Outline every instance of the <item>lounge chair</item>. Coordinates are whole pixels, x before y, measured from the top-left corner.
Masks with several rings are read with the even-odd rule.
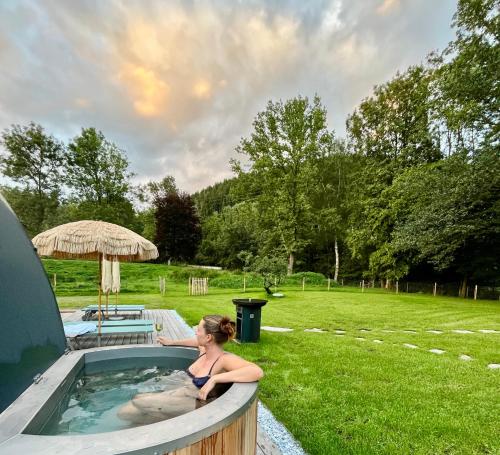
[[[113,304],[108,306],[108,312],[112,312],[116,316],[121,312],[139,312],[141,319],[145,306],[143,305],[117,305]],[[86,313],[82,316],[82,320],[91,320],[94,314],[96,314],[98,310],[98,305],[89,305],[81,309]],[[104,318],[106,307],[105,305],[101,305],[101,316]]]
[[[99,336],[97,323],[90,323],[72,322],[64,323],[65,333],[68,340],[73,341],[78,345],[80,340],[92,337],[97,337],[98,346],[101,346],[101,340],[102,336],[121,335],[143,334],[146,336],[153,333],[153,321],[149,320],[126,320],[122,321],[104,321],[101,325],[101,332]]]

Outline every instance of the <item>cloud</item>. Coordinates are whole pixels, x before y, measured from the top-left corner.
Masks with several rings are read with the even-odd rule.
[[[376,12],[379,14],[383,15],[387,14],[400,6],[400,0],[384,0],[381,5],[377,7]]]
[[[265,107],[268,100],[286,99],[298,95],[313,96],[319,94],[328,111],[330,127],[343,135],[345,118],[361,100],[371,92],[373,85],[382,83],[411,64],[419,63],[430,50],[444,47],[453,36],[449,26],[456,5],[454,0],[408,2],[403,9],[396,0],[385,0],[369,9],[365,0],[277,1],[224,2],[144,1],[71,2],[48,0],[38,2],[21,1],[0,3],[0,130],[14,123],[38,122],[65,142],[79,133],[81,127],[95,126],[126,151],[137,180],[161,179],[165,174],[174,175],[180,189],[194,191],[230,176],[229,162],[240,139],[251,133],[253,117]]]

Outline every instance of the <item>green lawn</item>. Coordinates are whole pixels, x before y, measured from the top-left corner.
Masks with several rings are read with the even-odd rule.
[[[355,289],[342,288],[331,291],[308,291],[284,290],[286,297],[272,299],[263,309],[263,325],[295,328],[289,333],[262,332],[260,344],[230,345],[227,349],[259,364],[266,374],[260,385],[260,398],[300,442],[308,453],[317,455],[344,453],[360,454],[379,453],[445,454],[500,453],[500,432],[498,427],[500,371],[486,368],[489,363],[500,363],[500,334],[481,334],[478,329],[500,329],[500,305],[496,302],[466,300],[417,295],[398,295],[374,291],[362,293]],[[151,308],[175,309],[193,326],[205,313],[224,313],[234,316],[235,310],[230,299],[242,295],[242,291],[211,288],[208,296],[188,297],[186,284],[170,283],[165,297],[155,294],[123,294],[120,302],[144,303]],[[61,307],[78,307],[96,300],[94,296],[67,296],[58,298]],[[314,327],[326,329],[328,333],[304,333],[303,329]],[[266,296],[257,289],[245,295],[257,298]],[[471,334],[455,334],[452,329],[466,329],[476,332]],[[442,356],[428,352],[432,347],[446,351]],[[475,359],[466,363],[458,358],[463,353]],[[443,330],[442,335],[427,333],[428,329]],[[418,345],[418,349],[404,348],[403,343]],[[346,330],[344,337],[335,335],[337,329]],[[402,330],[416,330],[416,335]],[[374,343],[374,339],[383,340],[382,344]]]

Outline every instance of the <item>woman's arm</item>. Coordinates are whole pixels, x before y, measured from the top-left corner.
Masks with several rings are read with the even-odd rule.
[[[260,367],[253,363],[245,360],[236,355],[227,354],[222,357],[221,364],[222,369],[226,370],[225,372],[213,375],[200,390],[199,395],[200,399],[205,400],[208,394],[213,388],[218,383],[243,382],[252,382],[260,380],[264,376],[264,372]]]
[[[186,339],[176,340],[170,339],[166,337],[162,336],[158,336],[157,339],[159,343],[165,346],[179,346],[198,347],[198,343],[196,337]]]

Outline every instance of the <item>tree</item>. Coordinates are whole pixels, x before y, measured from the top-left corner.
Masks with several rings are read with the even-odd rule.
[[[224,207],[220,213],[216,212],[211,216],[202,220],[202,240],[197,258],[201,262],[210,265],[219,265],[230,269],[241,268],[243,264],[239,255],[242,250],[257,254],[261,240],[260,217],[256,202],[241,202],[232,207]]]
[[[499,137],[500,89],[498,70],[500,66],[500,21],[498,0],[459,0],[457,11],[454,16],[453,24],[457,29],[456,39],[450,43],[441,56],[435,59],[437,66],[435,87],[438,113],[445,127],[446,142],[449,152],[466,149],[472,152],[479,148],[481,144],[490,145],[498,144]]]
[[[462,294],[464,294],[468,279],[493,283],[498,279],[500,250],[500,163],[497,152],[492,147],[479,151],[471,160],[464,151],[438,163],[419,166],[409,171],[397,179],[390,191],[392,195],[392,204],[398,220],[392,235],[391,247],[396,253],[414,256],[419,261],[429,261],[437,271],[452,269],[462,276]]]
[[[334,141],[330,150],[323,156],[319,158],[317,170],[316,183],[312,191],[312,205],[315,221],[311,235],[312,243],[318,250],[334,256],[334,265],[326,271],[329,275],[333,271],[333,280],[337,282],[340,266],[339,243],[345,241],[351,203],[352,184],[355,180],[355,176],[358,170],[356,157],[347,151],[343,142]]]
[[[178,189],[173,176],[167,175],[160,181],[150,181],[145,184],[141,184],[134,186],[131,190],[136,201],[138,201],[140,208],[137,209],[137,217],[142,226],[142,236],[154,242],[156,228],[155,221],[155,211],[153,203],[154,200],[162,198],[171,193],[178,194]]]
[[[97,205],[107,204],[124,199],[129,189],[128,179],[133,175],[127,171],[129,164],[122,151],[113,143],[106,140],[102,132],[98,131],[94,128],[83,128],[80,135],[74,138],[68,146],[68,156],[67,183],[73,191],[80,198]]]
[[[195,257],[201,237],[201,229],[199,220],[192,199],[189,195],[185,194],[168,193],[165,196],[154,199],[156,228],[155,243],[158,248],[160,261],[167,261],[172,260],[186,261],[191,260]]]
[[[274,285],[279,285],[284,278],[287,272],[287,260],[276,251],[275,254],[267,255],[259,255],[255,256],[251,253],[247,251],[241,251],[239,255],[240,260],[246,264],[245,271],[252,271],[261,275],[263,282],[263,287],[268,295],[272,295],[271,287]]]
[[[409,265],[405,257],[395,257],[388,243],[395,223],[395,219],[384,191],[391,186],[394,178],[413,166],[438,160],[442,157],[439,142],[439,136],[433,118],[433,97],[431,91],[432,72],[420,65],[409,69],[384,85],[375,88],[373,96],[363,101],[347,121],[347,129],[351,147],[356,154],[362,167],[354,186],[356,190],[352,198],[356,203],[351,206],[350,222],[351,226],[347,240],[352,253],[374,279],[377,276],[389,279],[397,279],[407,273]]]
[[[238,202],[233,195],[235,186],[240,186],[241,182],[237,182],[238,178],[234,178],[230,179],[226,179],[223,181],[207,187],[200,191],[193,194],[193,198],[195,202],[198,212],[202,220],[210,216],[215,212],[221,212],[226,207],[231,206]]]
[[[7,129],[2,132],[1,144],[5,147],[7,154],[0,157],[0,168],[3,174],[24,187],[20,190],[5,191],[6,196],[28,231],[30,235],[35,235],[48,227],[47,223],[48,219],[57,207],[61,188],[61,170],[64,157],[64,145],[52,136],[46,134],[42,126],[31,122],[28,126],[12,125],[11,130]],[[16,197],[22,192],[23,198]]]
[[[265,111],[259,113],[253,123],[254,131],[248,139],[242,139],[237,151],[247,156],[252,166],[250,171],[260,188],[260,193],[257,197],[260,211],[267,216],[270,239],[278,239],[288,255],[288,275],[293,273],[295,255],[307,242],[306,234],[310,225],[310,191],[314,183],[315,169],[318,157],[331,145],[332,137],[326,126],[326,111],[320,103],[320,99],[316,96],[311,105],[307,98],[298,97],[287,101],[269,102]],[[241,175],[243,173],[241,165],[237,162],[233,162],[233,169]]]
[[[83,128],[80,135],[74,138],[68,146],[66,181],[71,191],[72,199],[72,211],[71,217],[97,219],[123,225],[132,229],[137,229],[137,222],[132,204],[127,196],[130,186],[129,180],[133,174],[128,172],[128,162],[123,152],[113,143],[105,139],[103,133],[93,128]]]

